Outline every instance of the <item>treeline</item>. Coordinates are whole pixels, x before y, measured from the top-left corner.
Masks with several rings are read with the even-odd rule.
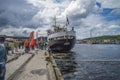
[[[110,36],[102,36],[90,38],[84,39],[85,40],[107,40],[105,39],[114,40],[120,40],[120,35],[114,35]]]

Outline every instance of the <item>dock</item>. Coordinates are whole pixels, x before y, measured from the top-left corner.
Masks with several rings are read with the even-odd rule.
[[[63,80],[62,75],[52,55],[51,55],[45,50],[36,50],[32,51],[28,53],[24,53],[24,54],[22,53],[18,56],[17,57],[15,56],[14,58],[10,58],[6,64],[6,80]]]

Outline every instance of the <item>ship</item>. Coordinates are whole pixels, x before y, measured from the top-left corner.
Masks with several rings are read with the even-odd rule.
[[[76,33],[74,29],[74,27],[72,27],[72,28],[68,30],[67,27],[68,29],[69,21],[67,16],[66,19],[66,26],[62,27],[61,27],[59,23],[59,26],[56,22],[56,18],[55,16],[54,21],[55,21],[53,26],[53,30],[51,30],[51,29],[47,31],[48,37],[48,46],[51,51],[60,52],[67,52],[71,50],[74,46],[76,42]]]

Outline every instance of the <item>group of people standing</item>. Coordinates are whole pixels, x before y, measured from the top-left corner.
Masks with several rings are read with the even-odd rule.
[[[18,49],[24,49],[25,51],[25,53],[27,53],[31,50],[34,50],[35,48],[43,50],[44,49],[46,49],[46,45],[47,45],[45,41],[35,41],[31,42],[27,39],[25,40],[19,41],[15,41],[5,42],[5,46],[6,48],[7,54],[9,54],[9,50],[13,55],[15,52],[18,52]]]
[[[0,37],[0,80],[5,80],[6,69],[5,65],[7,60],[7,55],[9,52],[10,51],[11,51],[13,55],[14,51],[16,51],[17,53],[18,49],[25,47],[24,46],[24,45],[22,41],[13,41],[9,42],[7,41],[6,43],[5,38],[6,37]]]
[[[15,41],[7,42],[6,44],[5,39],[5,37],[0,37],[0,80],[5,80],[6,67],[5,66],[7,59],[7,55],[9,52],[10,50],[12,53],[13,55],[15,50],[15,52],[18,52],[18,49],[25,49],[25,53],[27,53],[31,50],[34,50],[35,48],[43,50],[44,48],[45,50],[47,45],[45,41],[36,41],[32,43],[28,40],[27,39],[24,41]]]
[[[47,45],[45,41],[41,41],[37,42],[37,41],[30,43],[27,39],[24,43],[25,51],[25,53],[27,53],[31,50],[34,50],[35,48],[43,50],[44,49],[46,49],[46,45]]]
[[[10,50],[13,55],[15,53],[13,52],[18,52],[18,49],[23,49],[24,47],[24,41],[9,41],[11,42],[7,42],[6,41],[5,46],[8,54]]]

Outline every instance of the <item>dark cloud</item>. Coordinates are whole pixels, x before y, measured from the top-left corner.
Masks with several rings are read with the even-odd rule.
[[[4,18],[0,18],[0,27],[3,26],[5,26],[9,24],[9,21],[8,20]]]
[[[33,23],[31,21],[34,16],[38,11],[38,8],[36,8],[31,4],[28,3],[24,0],[0,0],[0,27],[1,27],[5,26],[10,25],[14,27],[18,27],[22,26],[25,27],[25,26],[29,27],[30,26],[31,27]]]

